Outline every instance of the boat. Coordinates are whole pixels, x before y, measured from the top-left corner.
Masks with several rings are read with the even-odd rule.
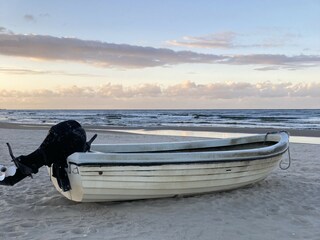
[[[90,152],[76,152],[67,157],[67,174],[70,182],[71,190],[63,191],[59,186],[56,178],[50,174],[52,182],[58,191],[67,198],[73,201],[80,202],[123,201],[129,200],[148,199],[193,195],[235,189],[258,182],[266,178],[269,174],[284,159],[283,155],[289,151],[289,134],[282,131],[237,138],[216,139],[180,142],[125,144],[92,144]],[[49,167],[49,173],[53,170]]]

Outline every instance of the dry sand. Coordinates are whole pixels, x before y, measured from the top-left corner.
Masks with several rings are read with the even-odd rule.
[[[34,179],[28,178],[13,187],[0,186],[0,239],[130,239],[246,239],[309,239],[316,240],[320,238],[320,145],[304,144],[291,144],[292,167],[285,171],[278,169],[274,170],[266,180],[248,187],[227,192],[214,193],[184,198],[174,198],[113,203],[75,203],[68,200],[58,193],[51,184],[46,169],[41,169]],[[16,155],[27,154],[38,147],[47,133],[47,129],[4,127],[0,128],[0,163],[10,164],[10,158],[5,143],[10,142]],[[182,140],[182,137],[172,137],[105,132],[99,134],[96,143],[171,141]],[[88,137],[92,136],[93,132],[88,132]]]

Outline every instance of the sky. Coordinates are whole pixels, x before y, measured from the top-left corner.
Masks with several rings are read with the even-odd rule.
[[[134,0],[87,1],[75,0],[64,1],[20,0],[0,1],[0,109],[243,109],[320,108],[320,0],[201,0],[197,1],[187,0]]]

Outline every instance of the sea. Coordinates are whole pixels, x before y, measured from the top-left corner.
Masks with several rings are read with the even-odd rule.
[[[55,124],[64,120],[73,119],[85,125],[112,127],[132,127],[137,128],[160,127],[224,127],[247,128],[272,128],[310,130],[320,130],[320,109],[289,109],[265,110],[261,109],[213,110],[127,110],[10,110],[2,109],[0,112],[0,122],[26,124]]]

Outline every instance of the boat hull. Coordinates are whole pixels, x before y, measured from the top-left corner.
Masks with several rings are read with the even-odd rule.
[[[121,201],[130,200],[159,198],[192,195],[212,192],[229,190],[245,186],[263,180],[277,166],[287,148],[284,146],[281,151],[265,155],[258,151],[255,157],[249,154],[249,150],[235,151],[230,156],[230,151],[190,153],[136,153],[132,154],[106,153],[94,153],[90,155],[77,154],[68,158],[68,175],[72,189],[66,192],[61,191],[55,178],[51,177],[53,183],[59,192],[69,199],[78,202]],[[97,159],[102,158],[94,162],[90,161],[90,157]],[[141,155],[142,161],[134,160]],[[81,158],[86,156],[86,162]],[[225,154],[225,158],[220,157]]]
[[[277,166],[281,156],[277,156],[269,159],[228,163],[223,163],[176,165],[148,166],[115,166],[111,167],[97,166],[78,166],[70,163],[68,174],[72,189],[67,192],[62,192],[58,186],[55,178],[51,178],[57,189],[66,197],[71,200],[79,202],[118,201],[141,199],[158,198],[188,195],[218,191],[225,191],[241,187],[263,180]]]

